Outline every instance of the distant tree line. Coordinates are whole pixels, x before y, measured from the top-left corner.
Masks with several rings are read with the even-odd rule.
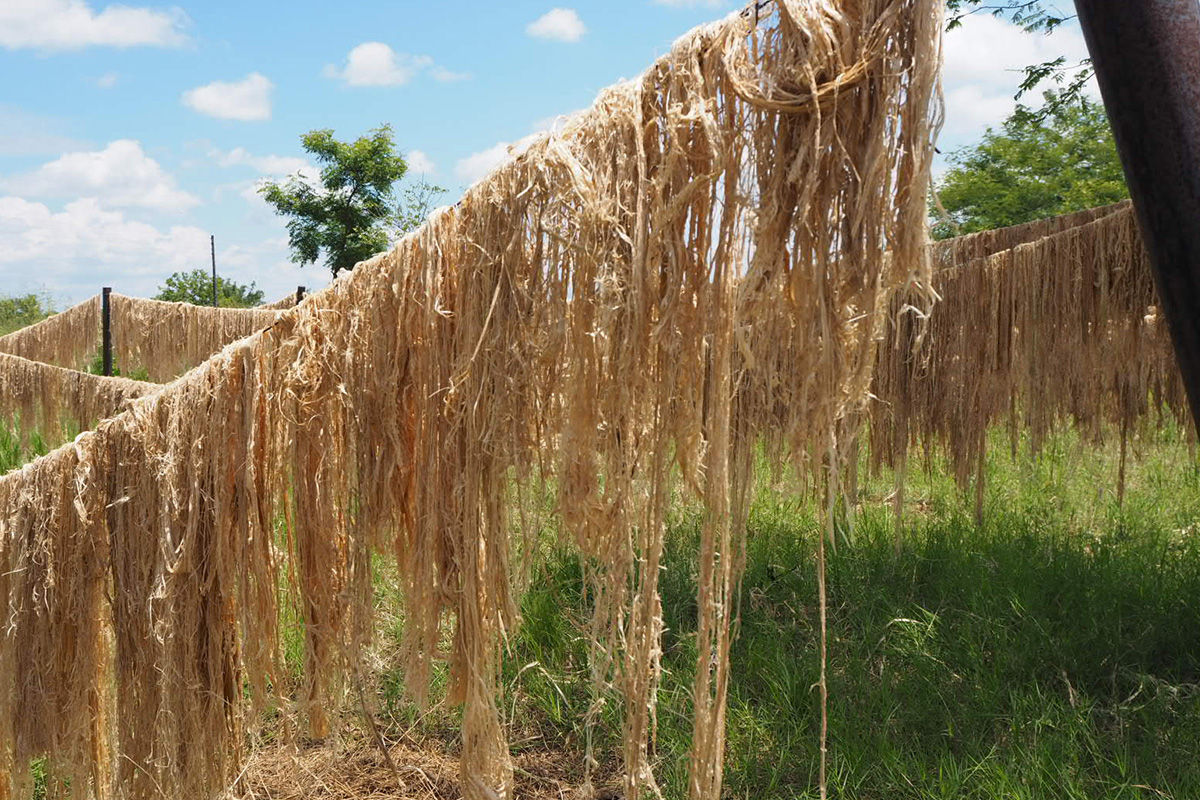
[[[11,296],[0,296],[0,336],[7,334],[35,323],[55,312],[47,297],[36,292],[23,295]]]

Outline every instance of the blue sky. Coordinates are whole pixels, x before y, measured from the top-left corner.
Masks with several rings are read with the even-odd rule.
[[[545,127],[557,116],[588,106],[602,87],[640,72],[692,26],[728,14],[743,3],[681,0],[616,0],[555,6],[553,1],[424,3],[371,0],[350,3],[199,0],[172,5],[140,0],[113,6],[102,0],[0,0],[0,295],[44,290],[60,307],[94,294],[104,284],[126,294],[149,295],[175,270],[208,266],[208,234],[216,234],[218,270],[227,277],[260,285],[272,300],[303,284],[315,289],[328,281],[327,268],[289,263],[283,224],[254,193],[256,181],[307,167],[298,137],[312,128],[333,128],[340,138],[353,138],[382,123],[392,124],[398,145],[409,155],[410,171],[448,188],[447,203],[504,157],[508,145]],[[1076,59],[1084,54],[1079,30],[1069,27],[1050,37],[1028,35],[991,17],[975,17],[946,39],[947,122],[942,139],[943,152],[972,141],[1011,112],[1020,65],[1063,54]]]

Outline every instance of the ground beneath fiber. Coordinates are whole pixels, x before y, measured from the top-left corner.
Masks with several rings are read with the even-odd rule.
[[[434,740],[420,747],[403,743],[389,745],[390,766],[379,748],[367,740],[309,746],[277,745],[259,749],[249,758],[236,789],[227,795],[228,800],[297,800],[317,797],[323,800],[393,800],[456,800],[463,797],[459,788],[457,755]],[[577,752],[531,750],[514,755],[516,797],[537,800],[614,800],[620,796],[615,775],[599,775],[596,780],[596,791],[584,793],[579,787],[582,781],[581,758]]]

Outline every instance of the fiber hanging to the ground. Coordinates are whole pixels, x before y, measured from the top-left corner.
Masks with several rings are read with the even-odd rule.
[[[71,369],[82,370],[96,357],[100,341],[101,309],[101,297],[97,295],[64,311],[0,338],[0,353],[7,353],[28,359]]]
[[[0,422],[5,424],[15,415],[21,439],[38,430],[49,443],[56,444],[62,441],[61,435],[69,430],[82,431],[102,420],[117,414],[129,399],[142,396],[161,389],[160,385],[114,377],[103,377],[33,361],[16,356],[0,353]]]
[[[935,287],[942,296],[918,351],[911,351],[912,336],[898,335],[892,347],[880,348],[872,410],[871,458],[890,464],[901,463],[911,441],[943,442],[959,483],[965,485],[981,460],[987,429],[1006,421],[1013,434],[1028,427],[1035,452],[1053,427],[1069,421],[1098,442],[1104,428],[1129,430],[1153,414],[1169,413],[1187,427],[1188,412],[1168,332],[1155,310],[1157,303],[1152,276],[1131,206],[1127,202],[988,234],[991,242],[1011,245],[985,248],[984,257],[970,258],[976,246],[951,240],[934,245]],[[1050,232],[1029,241],[1022,238],[1034,227]]]
[[[170,381],[206,360],[230,343],[250,335],[274,322],[278,313],[270,309],[246,309],[222,308],[128,297],[112,292],[111,305],[114,357],[127,374],[139,368],[145,369],[151,380],[158,382]]]
[[[530,145],[385,255],[363,263],[250,337],[75,442],[0,480],[0,765],[19,781],[27,759],[46,752],[51,775],[103,797],[204,797],[235,779],[245,724],[286,686],[278,622],[283,603],[298,609],[305,631],[304,681],[283,712],[323,736],[372,628],[371,551],[395,552],[404,592],[407,688],[424,698],[434,658],[450,660],[450,700],[462,702],[462,790],[469,800],[512,797],[512,770],[497,698],[498,653],[517,620],[508,506],[511,482],[539,473],[554,480],[563,529],[583,554],[596,605],[590,633],[598,704],[614,689],[622,696],[627,798],[655,790],[651,766],[662,619],[657,585],[667,510],[679,491],[703,503],[691,797],[720,798],[727,682],[754,447],[812,473],[839,462],[837,432],[865,401],[884,318],[896,290],[928,285],[925,195],[937,118],[941,4],[935,0],[807,1],[770,6],[692,31],[638,79],[603,92],[592,108]],[[158,365],[148,342],[129,349]]]

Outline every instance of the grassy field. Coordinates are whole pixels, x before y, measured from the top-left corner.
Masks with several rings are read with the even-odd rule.
[[[1009,459],[999,435],[988,467],[986,524],[975,528],[972,496],[961,497],[936,463],[929,472],[910,470],[907,540],[899,561],[894,555],[893,522],[886,504],[890,476],[866,483],[852,543],[844,540],[830,560],[830,795],[847,798],[1187,798],[1200,796],[1200,476],[1178,432],[1166,429],[1138,448],[1123,509],[1115,502],[1116,446],[1097,452],[1068,434],[1053,439],[1039,458]],[[741,597],[741,635],[734,647],[726,780],[729,798],[816,798],[819,732],[818,627],[814,547],[820,525],[816,507],[780,489],[763,491],[750,520],[748,566]],[[524,624],[505,663],[506,704],[517,750],[579,751],[590,693],[582,621],[587,617],[580,564],[564,549],[543,564],[523,602]],[[658,702],[657,772],[668,798],[686,798],[691,676],[695,667],[695,553],[699,519],[682,510],[671,528],[663,586],[666,675]],[[402,674],[384,669],[379,685],[385,738],[425,737],[430,746],[452,751],[456,716],[443,708],[421,718],[401,697]],[[598,734],[610,768],[615,762],[618,719],[609,712]]]
[[[1113,497],[1117,471],[1114,443],[1095,451],[1067,433],[1052,439],[1040,457],[1008,457],[1005,437],[998,435],[988,467],[985,525],[975,527],[972,495],[958,492],[938,463],[910,470],[905,548],[894,556],[889,474],[865,481],[854,532],[830,556],[830,785],[832,797],[928,800],[958,798],[1191,798],[1200,796],[1200,493],[1200,472],[1180,433],[1167,428],[1135,447],[1123,508]],[[732,798],[816,798],[819,730],[816,585],[813,553],[820,525],[816,505],[765,481],[750,521],[747,571],[741,595],[741,636],[734,645],[725,795]],[[564,784],[581,778],[583,718],[591,699],[584,628],[587,611],[581,566],[574,554],[551,546],[522,602],[524,624],[504,660],[505,705],[521,781],[535,778],[524,765],[553,763]],[[682,507],[672,523],[663,582],[666,673],[659,700],[656,770],[667,798],[685,798],[692,675],[695,668],[694,564],[699,517]],[[398,661],[398,599],[384,566],[377,583],[382,623],[372,704],[383,739],[417,758],[452,760],[457,744],[457,711],[440,706],[421,712],[406,701]],[[615,697],[596,731],[603,776],[615,778],[619,722]],[[34,454],[0,431],[0,472]]]

